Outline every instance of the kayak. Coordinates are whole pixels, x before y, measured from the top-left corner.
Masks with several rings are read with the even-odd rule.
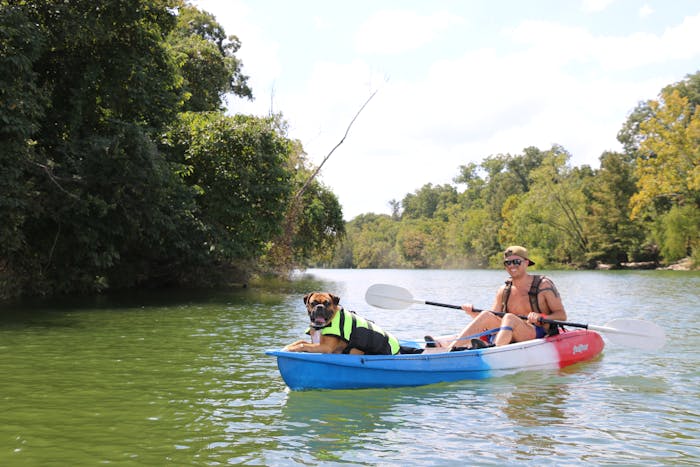
[[[279,371],[286,385],[292,390],[381,388],[424,385],[463,380],[476,380],[512,374],[527,370],[561,368],[593,359],[602,352],[604,345],[602,337],[595,331],[581,329],[562,332],[558,335],[496,347],[446,352],[435,349],[426,349],[425,353],[392,355],[361,355],[288,352],[281,350],[267,350],[266,354],[276,357]]]

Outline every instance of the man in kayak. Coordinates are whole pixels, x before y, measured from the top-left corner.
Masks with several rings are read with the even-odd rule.
[[[480,339],[473,339],[468,344],[461,338],[478,334],[491,329],[500,328],[492,342],[497,346],[534,339],[557,333],[556,327],[541,322],[541,318],[565,321],[567,317],[561,298],[552,280],[545,276],[528,274],[527,267],[536,264],[529,259],[528,250],[521,246],[509,246],[504,253],[504,266],[510,277],[498,290],[492,310],[506,313],[501,317],[490,311],[475,312],[471,304],[462,305],[462,309],[474,319],[460,334],[456,340],[449,344],[450,349],[465,347],[470,348],[487,346]]]

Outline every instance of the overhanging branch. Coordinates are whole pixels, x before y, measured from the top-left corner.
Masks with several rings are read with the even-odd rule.
[[[320,164],[309,178],[305,182],[303,186],[298,190],[294,197],[295,202],[301,197],[308,187],[311,182],[316,178],[323,166],[339,146],[342,145],[347,137],[352,126],[361,113],[378,91],[376,89],[368,98],[360,108],[348,125],[342,138],[324,158]]]

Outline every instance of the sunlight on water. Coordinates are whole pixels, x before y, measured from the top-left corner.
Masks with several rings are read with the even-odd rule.
[[[316,271],[300,275],[296,283],[270,291],[254,288],[234,292],[155,294],[77,302],[7,306],[0,310],[0,372],[0,465],[339,465],[582,465],[697,465],[700,461],[700,402],[698,289],[699,273],[634,272],[549,272],[563,295],[570,321],[601,325],[624,316],[658,321],[670,335],[666,348],[656,352],[645,352],[607,343],[603,356],[595,361],[556,371],[534,371],[501,378],[410,388],[339,391],[289,392],[278,374],[275,360],[263,352],[303,336],[306,325],[301,295],[311,290],[330,290],[341,296],[341,302],[403,338],[421,339],[426,333],[452,332],[468,324],[468,317],[458,310],[418,305],[396,311],[374,309],[364,302],[364,292],[371,283],[391,283],[408,288],[416,298],[454,304],[470,303],[488,309],[498,285],[506,278],[501,271]]]

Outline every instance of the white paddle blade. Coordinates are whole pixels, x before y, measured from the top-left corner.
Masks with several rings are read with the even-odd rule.
[[[664,346],[666,339],[664,330],[656,324],[651,322],[635,319],[617,319],[608,323],[603,327],[589,326],[588,329],[604,332],[611,341],[615,343],[645,350],[658,350]]]
[[[366,303],[379,308],[390,309],[404,309],[414,303],[425,303],[422,301],[413,299],[411,293],[407,290],[401,287],[387,284],[374,284],[367,289],[365,296]]]

